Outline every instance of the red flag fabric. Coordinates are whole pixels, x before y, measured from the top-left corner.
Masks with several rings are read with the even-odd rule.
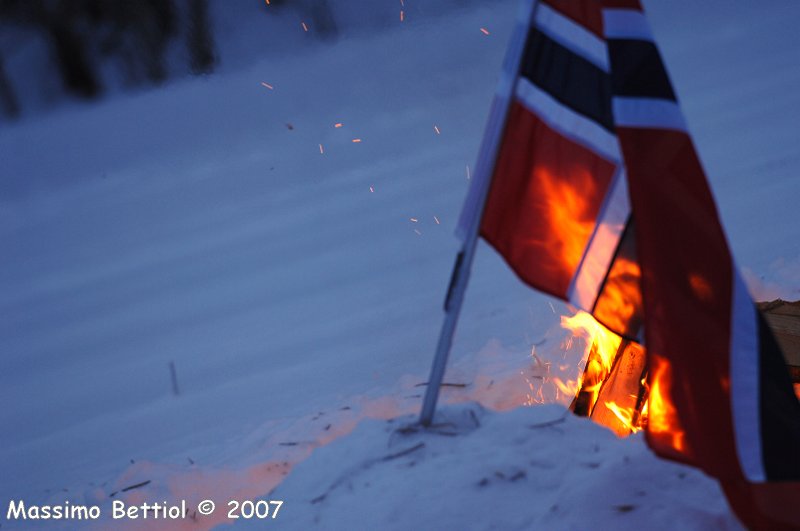
[[[720,481],[736,514],[753,529],[800,529],[800,404],[793,392],[785,362],[774,337],[749,296],[728,247],[712,195],[687,129],[668,75],[638,0],[543,0],[535,5],[520,69],[512,75],[513,95],[479,227],[481,236],[495,248],[523,281],[589,312],[614,332],[644,344],[647,350],[650,397],[647,442],[658,455],[696,466]],[[481,211],[477,198],[469,196],[459,225],[466,228]],[[482,183],[475,183],[470,194],[478,194]]]

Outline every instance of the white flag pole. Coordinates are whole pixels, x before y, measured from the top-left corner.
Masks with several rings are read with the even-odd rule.
[[[538,0],[522,0],[519,18],[507,51],[501,76],[492,105],[478,157],[473,183],[465,205],[465,211],[470,217],[466,220],[463,213],[460,222],[464,240],[462,248],[457,256],[444,304],[445,318],[441,331],[424,399],[419,423],[428,427],[432,422],[456,326],[470,274],[479,235],[481,220],[506,122],[527,40]]]

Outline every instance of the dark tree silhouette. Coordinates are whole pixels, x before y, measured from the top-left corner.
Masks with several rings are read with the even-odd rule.
[[[6,75],[3,63],[3,59],[0,55],[0,106],[2,109],[2,114],[8,117],[14,118],[18,117],[20,110],[14,91]]]
[[[83,98],[95,98],[101,91],[101,87],[94,73],[93,68],[88,59],[84,38],[76,32],[70,22],[72,17],[68,16],[61,16],[61,13],[55,13],[46,17],[46,33],[49,38],[52,50],[56,57],[62,79],[68,91]]]
[[[207,0],[0,0],[0,28],[14,26],[37,32],[49,43],[51,55],[58,69],[63,86],[67,92],[77,97],[89,99],[98,97],[103,91],[100,69],[105,62],[115,62],[123,73],[125,83],[132,86],[150,83],[160,83],[168,77],[165,58],[168,47],[175,38],[183,35],[182,41],[187,48],[189,60],[188,69],[195,74],[208,73],[213,70],[216,60]],[[0,62],[0,111],[7,116],[19,114],[20,108],[12,87],[13,82],[3,70]],[[180,2],[181,9],[177,9],[175,2]]]
[[[215,63],[214,48],[212,34],[209,24],[207,0],[188,0],[188,24],[187,45],[190,55],[190,65],[191,71],[195,74],[202,74],[209,73],[213,68]]]
[[[307,3],[307,8],[310,12],[311,20],[317,35],[324,39],[335,39],[338,34],[338,28],[332,11],[327,0],[314,0]]]

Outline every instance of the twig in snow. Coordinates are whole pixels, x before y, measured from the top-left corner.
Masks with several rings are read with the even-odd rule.
[[[332,492],[337,488],[348,480],[351,480],[357,474],[368,470],[377,463],[389,461],[407,455],[424,447],[425,443],[421,442],[416,445],[404,450],[378,458],[368,460],[353,470],[341,476],[331,484],[327,491],[309,501],[312,504],[316,504],[325,500],[328,494]]]
[[[126,487],[122,489],[121,488],[121,492],[125,492],[138,488],[145,486],[151,483],[151,480],[146,480],[146,481]]]
[[[172,389],[174,396],[179,396],[180,392],[179,390],[177,376],[176,367],[174,361],[170,361],[169,364],[171,379]]]
[[[442,387],[449,387],[464,388],[469,384],[463,383],[452,383],[444,382],[439,385]],[[420,383],[415,385],[415,387],[419,387],[426,386],[430,383],[428,382],[422,382]]]
[[[395,459],[402,456],[407,455],[424,447],[426,443],[421,442],[416,445],[412,447],[383,457],[380,461],[387,461]]]
[[[142,482],[122,488],[121,490],[112,492],[109,496],[110,497],[114,497],[117,493],[121,492],[125,492],[145,486],[151,483],[151,480],[147,480]]]
[[[469,413],[471,418],[474,422],[477,428],[481,426],[481,424],[477,416],[473,410],[471,409],[470,408]]]
[[[562,416],[562,417],[552,420],[536,424],[530,425],[527,427],[531,429],[536,429],[540,428],[553,426],[562,423],[566,421],[566,415]]]

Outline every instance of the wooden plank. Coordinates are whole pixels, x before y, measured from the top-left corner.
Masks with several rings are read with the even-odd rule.
[[[758,303],[759,308],[773,332],[786,358],[787,364],[791,367],[800,368],[800,301],[789,302],[778,299],[774,301]],[[793,375],[797,378],[797,372]]]
[[[644,349],[639,344],[623,340],[618,351],[610,374],[600,390],[597,401],[591,414],[592,420],[611,429],[619,436],[624,436],[631,433],[631,422],[635,423],[638,419],[637,407],[642,390],[641,380],[643,376],[646,364],[646,357]]]

